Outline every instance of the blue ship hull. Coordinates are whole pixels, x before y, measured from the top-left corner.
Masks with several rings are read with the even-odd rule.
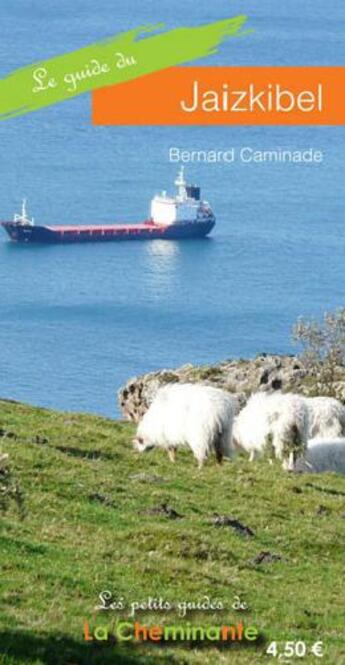
[[[207,236],[215,226],[215,218],[211,215],[207,220],[175,223],[168,225],[156,224],[149,221],[141,224],[89,226],[39,226],[14,222],[1,222],[1,225],[10,237],[12,241],[23,244],[31,243],[50,244],[59,244],[93,242],[102,242],[132,240],[151,240],[155,239],[172,240],[199,238]]]

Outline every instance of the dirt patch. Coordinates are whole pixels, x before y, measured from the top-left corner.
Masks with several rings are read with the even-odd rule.
[[[57,445],[59,446],[51,446],[56,450],[73,457],[91,460],[109,460],[109,461],[118,459],[118,455],[104,452],[99,450],[87,450],[75,447],[65,446]]]
[[[327,494],[337,496],[345,496],[345,492],[331,488],[328,488],[316,485],[314,483],[308,482],[305,486]]]
[[[5,428],[0,428],[0,438],[5,438],[15,440],[18,438],[17,434],[14,432],[3,429]]]
[[[128,479],[133,480],[138,482],[149,483],[156,483],[158,484],[167,482],[165,478],[152,474],[148,474],[144,472],[140,472],[138,473],[130,474]]]
[[[261,551],[258,555],[251,560],[252,565],[259,565],[269,563],[273,563],[283,561],[287,561],[281,555],[272,553],[269,551]]]
[[[170,519],[180,519],[184,517],[184,516],[180,514],[171,507],[166,503],[162,503],[161,505],[150,509],[144,512],[149,515],[158,515],[164,516]]]
[[[254,531],[249,527],[245,525],[235,518],[228,516],[221,516],[216,514],[212,520],[213,525],[217,527],[229,527],[235,530],[239,534],[246,537],[255,537]]]
[[[116,508],[116,504],[115,503],[111,498],[106,496],[99,493],[94,493],[89,495],[88,494],[88,498],[91,502],[95,502],[103,505],[107,507]]]
[[[323,505],[319,505],[316,511],[316,514],[320,516],[325,515],[329,515],[330,511],[327,507]]]
[[[49,439],[46,437],[40,435],[36,435],[33,439],[33,443],[37,444],[38,445],[48,445],[49,443]]]

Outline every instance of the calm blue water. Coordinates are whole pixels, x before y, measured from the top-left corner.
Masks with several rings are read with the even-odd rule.
[[[160,189],[169,189],[177,168],[167,160],[171,145],[187,149],[225,149],[247,145],[261,149],[314,147],[326,153],[323,165],[192,165],[186,170],[190,179],[200,183],[218,218],[211,240],[174,243],[159,242],[59,247],[14,247],[2,235],[0,242],[0,395],[52,407],[116,415],[115,390],[131,375],[190,362],[207,363],[230,357],[251,355],[262,351],[291,352],[290,327],[300,314],[315,315],[344,304],[344,209],[344,128],[91,128],[90,123],[90,100],[85,97],[0,125],[1,165],[0,190],[1,218],[10,218],[26,194],[33,216],[42,223],[138,220],[146,216],[151,196]],[[156,1],[121,3],[111,1],[67,0],[33,0],[24,7],[21,0],[2,0],[0,14],[3,36],[0,48],[2,77],[15,67],[76,48],[138,25],[163,21],[169,26],[206,22],[246,12],[255,31],[252,36],[224,44],[220,55],[208,62],[221,64],[344,64],[345,42],[345,7],[343,1],[335,0],[329,14],[324,0],[286,1],[283,8],[274,0],[224,2]]]

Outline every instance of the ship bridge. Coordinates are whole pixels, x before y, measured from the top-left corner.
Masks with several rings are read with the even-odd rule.
[[[177,192],[175,196],[170,196],[164,191],[160,194],[155,196],[151,202],[151,219],[154,223],[167,225],[172,224],[196,221],[203,217],[207,206],[206,202],[200,202],[200,188],[193,185],[187,185],[184,175],[184,169],[182,166],[175,181]]]

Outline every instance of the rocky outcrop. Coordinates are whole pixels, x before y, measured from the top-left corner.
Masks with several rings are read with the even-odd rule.
[[[268,391],[281,389],[285,392],[299,392],[307,395],[320,394],[328,394],[328,390],[320,382],[317,375],[307,369],[302,360],[295,356],[283,356],[263,354],[251,360],[228,360],[215,365],[200,366],[186,365],[174,370],[163,370],[130,379],[118,392],[119,405],[126,419],[137,422],[143,415],[152,401],[159,387],[174,382],[184,382],[201,383],[218,387],[228,391],[236,396],[239,408],[242,408],[250,394],[259,390]],[[339,368],[339,380],[335,388],[336,395],[345,402],[345,368]]]

